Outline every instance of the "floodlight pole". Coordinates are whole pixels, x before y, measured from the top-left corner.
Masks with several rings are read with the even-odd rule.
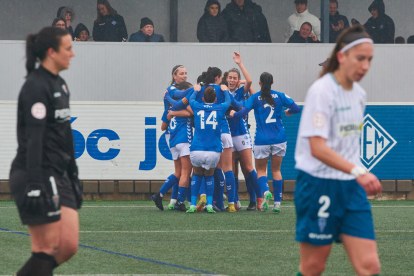
[[[321,0],[321,42],[324,43],[329,43],[329,0]]]
[[[170,42],[177,42],[178,40],[178,0],[170,0]]]

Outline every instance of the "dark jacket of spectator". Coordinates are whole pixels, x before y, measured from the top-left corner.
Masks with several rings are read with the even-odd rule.
[[[290,37],[287,43],[320,43],[320,41],[319,40],[315,41],[313,41],[311,37],[306,38],[306,39],[300,35],[300,31],[294,31],[293,35]]]
[[[226,21],[221,14],[221,7],[220,3],[216,0],[209,0],[206,4],[203,15],[200,19],[197,26],[197,37],[200,42],[229,42],[229,33]],[[219,10],[217,16],[212,16],[208,10],[211,5],[218,5]]]
[[[138,32],[131,34],[130,39],[129,37],[129,42],[165,42],[163,35],[153,33],[151,36],[146,36],[140,29]]]
[[[376,18],[371,17],[364,25],[368,33],[373,39],[374,43],[383,44],[387,43],[392,44],[394,43],[395,29],[394,21],[387,15],[385,13],[385,6],[383,0],[374,0],[372,4],[371,4],[368,9],[371,13],[372,8],[378,10],[378,17]]]
[[[83,31],[87,31],[89,37],[90,33],[88,29],[84,24],[80,23],[76,26],[74,33],[75,39],[79,39],[80,33]]]
[[[262,12],[262,8],[251,0],[245,0],[244,3],[243,10],[233,1],[227,5],[221,14],[227,22],[229,33],[229,42],[271,42],[271,39],[267,22],[266,18]]]
[[[63,6],[58,9],[58,17],[60,17],[66,20],[66,14],[69,13],[70,13],[71,21],[70,23],[72,23],[74,18],[75,18],[75,14],[73,9],[72,8]],[[66,29],[71,35],[73,40],[75,38],[73,28],[71,24],[69,27],[67,21],[66,23],[67,26]]]
[[[336,43],[336,41],[337,37],[341,34],[343,30],[349,27],[349,22],[346,16],[339,14],[339,12],[336,12],[336,14],[332,16],[333,15],[329,15],[329,43]],[[337,31],[335,31],[332,27],[333,24],[336,28],[338,25],[339,20],[344,22],[344,28]]]
[[[95,20],[93,30],[93,41],[97,41],[118,42],[127,41],[128,37],[126,26],[124,20],[122,16],[117,14],[108,14],[110,15],[101,16],[101,23]]]

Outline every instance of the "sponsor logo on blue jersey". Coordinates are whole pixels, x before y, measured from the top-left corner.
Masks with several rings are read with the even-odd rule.
[[[367,114],[364,118],[360,143],[361,143],[361,152],[360,156],[362,163],[369,172],[398,142],[371,116]]]

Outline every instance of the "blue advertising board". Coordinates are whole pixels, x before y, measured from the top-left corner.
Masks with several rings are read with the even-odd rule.
[[[361,131],[361,162],[366,168],[380,179],[414,179],[414,105],[368,105],[366,111],[363,127]],[[284,179],[296,179],[297,172],[294,168],[295,163],[294,158],[294,154],[300,118],[300,116],[294,116],[288,117],[284,116],[283,121],[287,136],[287,152],[282,163],[281,172]]]

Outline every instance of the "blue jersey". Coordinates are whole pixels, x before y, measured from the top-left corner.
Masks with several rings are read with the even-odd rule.
[[[170,148],[175,146],[181,143],[191,143],[193,138],[192,125],[192,121],[190,117],[175,117],[170,120],[168,129],[166,133],[170,134],[169,144]],[[166,96],[170,96],[167,98],[180,98],[184,97],[187,93],[186,91],[181,91],[177,89],[173,86],[172,86],[167,89]],[[171,105],[167,99],[164,99],[164,106],[167,101],[167,107],[162,118],[165,123],[166,115],[168,114],[168,110],[177,111],[186,109],[186,106],[184,105],[181,107],[177,108]]]
[[[162,116],[162,121],[168,124],[170,123],[168,119],[167,120],[168,110],[170,107],[170,105],[166,98],[164,96],[164,112]],[[171,91],[178,89],[173,85],[171,85],[166,89],[167,93],[171,94]],[[165,134],[169,134],[169,129],[167,128],[165,132]]]
[[[216,104],[221,104],[225,102],[225,91],[222,91],[220,86],[215,84],[211,84],[209,85],[203,86],[199,92],[197,93],[196,100],[200,103],[201,103],[203,102],[202,98],[204,97],[204,90],[209,87],[213,87],[216,93],[216,97],[217,99]],[[230,133],[228,122],[226,118],[226,116],[225,115],[222,119],[221,128],[222,133]]]
[[[228,122],[232,138],[233,137],[247,134],[249,133],[247,125],[247,120],[244,119],[244,117],[240,117],[236,118],[237,117],[227,117]],[[244,101],[245,96],[243,95],[244,91],[244,87],[241,87],[230,94],[234,97],[235,101]]]
[[[195,130],[193,142],[190,147],[190,151],[205,151],[222,152],[223,146],[221,141],[222,125],[225,117],[225,113],[230,105],[231,102],[229,93],[225,94],[225,102],[220,104],[216,103],[212,104],[201,103],[195,100],[196,96],[201,92],[194,92],[190,99],[190,105],[194,113],[194,124]]]
[[[254,113],[256,121],[255,145],[266,145],[277,144],[281,143],[286,142],[286,134],[283,125],[281,116],[282,108],[283,106],[288,108],[295,102],[283,93],[271,90],[271,94],[275,102],[275,106],[270,106],[267,102],[263,103],[261,96],[261,92],[258,92],[252,95],[245,103],[245,107],[249,109],[249,110],[254,109]]]

